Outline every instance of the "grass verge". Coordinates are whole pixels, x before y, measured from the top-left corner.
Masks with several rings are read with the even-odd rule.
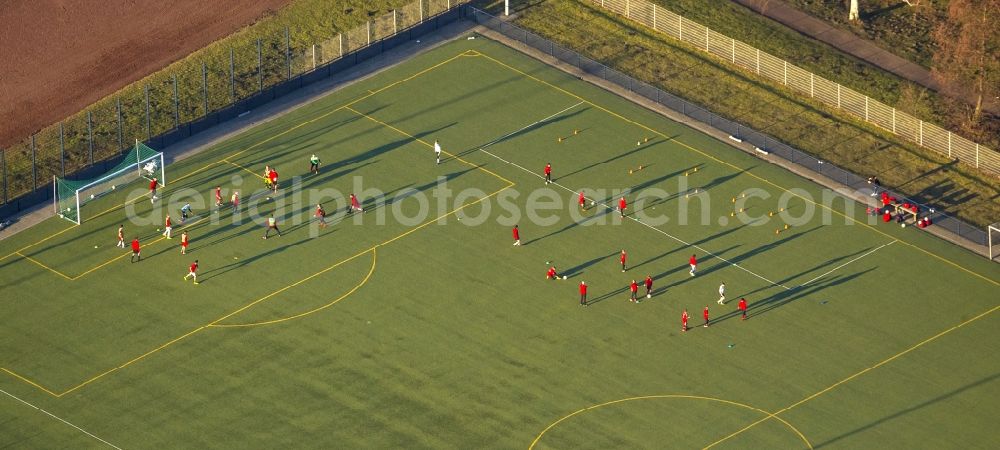
[[[1000,218],[1000,181],[982,175],[973,168],[951,161],[933,152],[895,139],[883,131],[834,112],[815,102],[809,101],[745,72],[735,70],[692,48],[581,1],[569,0],[549,0],[521,10],[516,18],[517,24],[615,68],[708,108],[718,114],[767,133],[789,144],[861,175],[877,174],[884,183],[919,201],[933,205],[975,225],[984,226]]]

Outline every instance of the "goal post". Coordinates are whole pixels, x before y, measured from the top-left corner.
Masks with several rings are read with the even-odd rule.
[[[81,180],[71,180],[63,178],[54,177],[54,204],[55,212],[61,217],[79,225],[82,221],[82,209],[88,203],[112,192],[118,188],[139,179],[148,179],[157,178],[158,184],[165,185],[165,163],[163,154],[137,141],[135,147],[126,153],[125,157],[121,162],[104,174],[96,178]]]
[[[1000,257],[1000,222],[988,226],[988,239],[987,243],[988,247],[988,255],[991,261],[995,260],[995,258]]]

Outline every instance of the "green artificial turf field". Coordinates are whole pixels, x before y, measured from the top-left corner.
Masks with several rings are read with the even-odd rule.
[[[444,45],[168,167],[163,201],[134,200],[145,191],[140,180],[84,206],[81,227],[55,217],[0,242],[0,390],[0,447],[247,447],[754,448],[984,448],[996,445],[1000,363],[997,358],[1000,269],[994,264],[912,228],[867,223],[863,206],[825,196],[820,187],[481,37]],[[199,216],[175,228],[173,241],[159,237],[164,205],[175,211],[188,198]],[[216,185],[243,193],[241,219],[214,207],[211,191]],[[114,243],[119,223],[144,242],[143,261],[134,264]],[[277,166],[284,188],[270,201],[256,176],[267,165]],[[637,305],[628,301],[627,283],[653,276],[655,295]],[[260,219],[275,213],[284,235],[264,240]],[[331,225],[323,230],[310,220],[316,201],[324,201]],[[347,216],[343,195],[358,192],[366,212]],[[200,260],[199,285],[181,280],[193,259]],[[631,204],[624,219],[610,209],[624,191]],[[308,158],[314,153],[324,161],[319,175],[308,174]],[[741,322],[735,304],[745,295],[751,319]],[[580,281],[589,284],[589,307],[578,306]],[[595,203],[581,213],[575,203],[580,189]],[[180,231],[190,231],[190,254],[180,255]],[[555,184],[544,185],[539,174],[551,162]],[[550,261],[568,280],[545,280]],[[511,246],[512,224],[519,223],[523,246]],[[433,140],[445,147],[442,164],[434,164]],[[716,305],[718,285],[727,285],[728,304]],[[701,310],[708,305],[714,324],[701,328]],[[691,331],[679,329],[682,310],[691,313]],[[622,274],[617,255],[627,249],[630,269]],[[699,257],[698,276],[687,273],[691,253]]]

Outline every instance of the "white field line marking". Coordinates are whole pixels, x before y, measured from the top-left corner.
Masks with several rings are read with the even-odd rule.
[[[526,130],[546,121],[551,119],[584,103],[584,100],[577,103],[562,110],[528,125],[493,140],[478,148],[482,150],[503,140],[511,136]]]
[[[884,247],[891,245],[899,241],[898,240],[894,240],[890,242],[882,245],[863,254],[828,271],[802,284],[797,287],[804,287],[809,284],[822,278],[841,268],[861,259],[877,251]]]
[[[101,442],[117,450],[121,450],[121,448],[116,446],[105,440],[53,414],[21,399],[1,389],[0,392],[20,402],[45,414],[60,421]]]
[[[632,216],[626,217],[650,229],[666,236],[686,246],[698,249],[703,253],[711,256],[748,273],[774,286],[778,286],[790,291],[791,288],[779,283],[770,280],[737,264],[709,251],[698,245],[687,242],[662,230],[641,221]],[[488,154],[501,161],[514,166],[539,178],[544,178],[543,176],[532,171],[518,164],[506,160],[484,149],[486,147],[502,140],[502,137],[491,142],[478,149]],[[581,102],[546,118],[538,121],[519,130],[505,135],[504,137],[509,136],[549,119],[585,102]],[[579,192],[553,181],[551,183],[571,193]],[[607,209],[614,211],[616,209],[604,202],[598,203]],[[585,199],[595,201],[597,200],[585,197]]]

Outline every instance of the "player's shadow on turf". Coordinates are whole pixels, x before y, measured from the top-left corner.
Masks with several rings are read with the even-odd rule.
[[[334,163],[335,166],[340,166],[364,162],[375,157],[404,146],[413,142],[418,142],[425,137],[432,135],[457,124],[457,121],[452,123],[414,134],[412,137],[408,136],[374,148],[364,152],[341,160]],[[429,151],[427,154],[429,159],[433,157],[433,152]]]
[[[786,290],[783,289],[769,297],[758,301],[753,301],[753,299],[748,299],[748,317],[752,318],[762,315],[800,299],[820,292],[828,288],[851,282],[870,272],[876,270],[878,266],[861,271],[848,275],[838,275],[819,283],[807,286],[801,286]],[[732,311],[715,320],[719,322],[741,316],[739,311]]]
[[[560,272],[568,277],[572,277],[583,273],[585,269],[599,262],[611,257],[620,254],[617,250],[606,255],[599,256],[578,265],[562,271]]]
[[[622,158],[627,157],[661,143],[672,140],[680,136],[679,134],[662,139],[654,139],[648,142],[638,146],[626,152],[618,154],[603,161],[596,162],[559,176],[558,179],[565,178],[579,173],[603,164],[607,164]]]
[[[627,300],[629,290],[629,286],[624,286],[620,288],[601,295],[595,298],[591,298],[587,301],[586,305],[593,305],[604,301],[612,298],[616,296],[621,296],[622,300]]]
[[[703,256],[702,261],[698,264],[704,264],[704,262],[709,261],[713,259],[717,259],[726,253],[742,246],[741,244],[736,244],[725,249],[714,251],[712,255],[707,255]],[[654,280],[662,279],[677,272],[681,272],[690,268],[691,267],[686,263],[660,273],[653,276]],[[664,289],[671,289],[693,280],[695,278],[702,277],[706,272],[698,272],[698,276],[694,277],[686,276],[679,280],[665,286]],[[719,265],[728,266],[729,264],[724,262],[720,262]],[[689,247],[681,247],[685,249]]]
[[[461,151],[448,158],[442,159],[442,163],[451,159],[460,158],[497,143],[515,138],[529,132],[535,131],[546,126],[566,120],[583,113],[590,108],[584,108],[573,112],[546,120],[537,123],[508,135],[497,138],[491,141],[476,145]],[[589,128],[585,128],[579,131],[584,131]]]
[[[206,281],[213,278],[221,276],[229,272],[253,263],[264,258],[273,256],[295,246],[301,245],[310,242],[307,240],[299,240],[258,254],[223,266],[206,270],[202,272],[202,282]],[[281,239],[279,236],[272,239]]]
[[[817,226],[769,243],[746,252],[727,259],[727,261],[720,261],[712,266],[702,271],[698,272],[698,276],[706,275],[725,268],[738,264],[747,259],[753,256],[767,252],[787,243],[791,242],[819,229],[822,225]],[[678,284],[682,283],[687,280],[681,280]]]
[[[1000,378],[1000,373],[997,373],[966,385],[913,406],[873,421],[863,426],[854,429],[831,438],[825,441],[815,444],[814,449],[818,449],[829,445],[848,437],[861,433],[890,421],[932,405],[981,386],[989,384]]]
[[[522,245],[529,245],[534,243],[564,232],[581,225],[589,221],[592,221],[604,215],[610,214],[613,210],[605,208],[596,210],[595,214],[590,216],[584,217],[582,221],[578,221],[574,219],[571,222],[560,229],[554,231],[526,242]]]
[[[649,264],[662,258],[680,251],[701,245],[737,231],[747,226],[747,224],[741,224],[740,226],[725,229],[720,232],[691,243],[690,245],[682,245],[652,258],[648,259],[633,266],[629,269],[636,269],[644,265]],[[712,255],[705,255],[702,261],[709,261]],[[735,246],[723,251],[728,251],[738,247],[739,246]],[[685,265],[683,267],[690,267]]]
[[[817,265],[811,268],[786,277],[778,281],[777,284],[784,284],[792,280],[823,269],[838,263],[844,260],[870,251],[872,247],[867,247],[867,248],[848,254],[833,258]],[[736,297],[743,297],[751,295],[761,291],[775,287],[772,285],[761,287]]]

